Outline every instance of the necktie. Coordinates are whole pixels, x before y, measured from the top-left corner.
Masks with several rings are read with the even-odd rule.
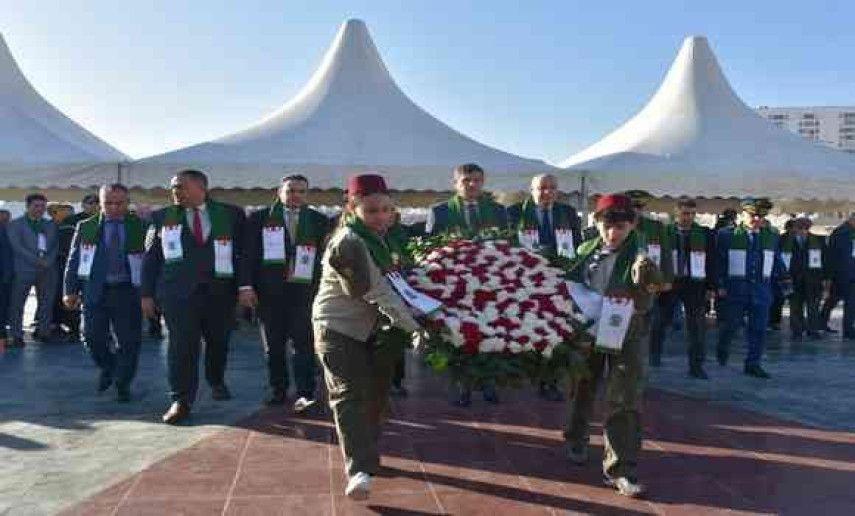
[[[296,244],[299,219],[299,209],[289,209],[288,214],[288,236],[292,244]]]
[[[120,230],[118,224],[119,221],[111,220],[107,223],[108,237],[108,245],[107,253],[108,259],[109,275],[115,279],[120,277],[124,271],[124,260],[122,254]]]
[[[680,274],[678,275],[685,277],[690,275],[690,262],[689,260],[690,254],[688,233],[685,231],[680,231],[680,256],[678,257],[680,264]]]
[[[541,222],[539,228],[539,241],[541,245],[552,245],[554,237],[550,216],[550,211],[546,208],[540,208],[540,220]]]
[[[200,246],[204,245],[205,241],[204,233],[203,231],[200,212],[199,208],[194,208],[193,225],[193,233],[196,244]]]
[[[467,223],[470,229],[477,230],[479,229],[480,223],[478,216],[477,203],[471,202],[473,203],[467,203],[466,208]]]

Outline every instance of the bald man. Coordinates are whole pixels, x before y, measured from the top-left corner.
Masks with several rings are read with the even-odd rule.
[[[532,177],[529,196],[522,202],[508,208],[509,223],[518,233],[521,244],[546,256],[553,256],[557,255],[571,258],[575,257],[575,248],[582,242],[581,227],[581,220],[575,208],[571,205],[558,202],[559,186],[557,178],[549,173]],[[563,400],[563,395],[555,383],[541,385],[539,392],[541,397],[547,400],[559,402]]]

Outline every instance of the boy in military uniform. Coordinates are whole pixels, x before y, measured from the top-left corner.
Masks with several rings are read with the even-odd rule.
[[[622,325],[624,333],[617,346],[606,353],[600,345],[599,327],[595,346],[590,351],[587,364],[589,374],[573,381],[568,419],[564,434],[569,459],[576,464],[585,464],[588,458],[589,427],[597,385],[608,362],[606,395],[608,404],[603,426],[605,449],[603,460],[604,481],[625,496],[636,497],[645,492],[636,472],[642,441],[641,407],[645,384],[649,322],[648,312],[653,302],[653,295],[661,285],[661,276],[657,266],[645,253],[643,239],[635,230],[637,215],[628,196],[618,194],[602,196],[596,204],[595,220],[600,235],[581,244],[569,272],[571,279],[604,296],[603,313],[606,313],[607,303],[623,303],[631,309],[629,319],[603,315],[600,324]]]

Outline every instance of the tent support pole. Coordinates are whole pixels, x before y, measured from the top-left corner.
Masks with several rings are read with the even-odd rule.
[[[587,227],[588,216],[589,212],[588,199],[588,190],[587,177],[585,172],[582,172],[580,180],[581,207],[581,215],[583,226]]]

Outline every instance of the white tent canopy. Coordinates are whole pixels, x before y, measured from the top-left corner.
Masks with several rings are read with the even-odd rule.
[[[777,198],[855,199],[855,156],[809,143],[789,132],[775,127],[744,104],[730,86],[704,37],[688,37],[655,95],[638,114],[601,140],[563,162],[560,166],[584,173],[591,193],[631,189],[644,189],[658,195],[679,194],[702,196],[765,195]]]
[[[398,87],[387,70],[363,22],[349,19],[342,26],[315,73],[295,98],[253,127],[219,139],[136,161],[130,166],[129,184],[151,187],[164,185],[177,169],[188,167],[200,168],[208,173],[214,185],[222,187],[270,187],[287,171],[298,171],[310,177],[312,186],[324,188],[342,187],[348,174],[366,170],[377,170],[386,174],[392,189],[449,189],[452,166],[469,161],[479,163],[488,173],[488,188],[500,190],[521,190],[526,188],[532,174],[557,170],[542,161],[522,158],[481,144],[455,131],[413,103]]]
[[[128,158],[67,117],[40,96],[23,75],[13,58],[1,34],[0,36],[0,186],[9,187],[56,186],[60,187],[77,186],[89,186],[116,179],[118,164]]]

